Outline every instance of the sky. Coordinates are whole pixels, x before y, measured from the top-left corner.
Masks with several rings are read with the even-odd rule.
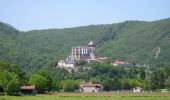
[[[151,21],[162,19],[170,17],[170,0],[0,0],[0,22],[8,23],[9,24],[13,26],[17,29],[21,31],[25,31],[38,29],[64,28],[75,27],[79,26],[103,24],[107,24],[116,23],[128,20],[132,20]]]

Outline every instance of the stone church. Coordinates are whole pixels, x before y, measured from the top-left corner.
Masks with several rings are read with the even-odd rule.
[[[66,60],[60,60],[58,63],[57,67],[59,67],[64,68],[69,70],[72,69],[76,69],[76,61],[83,60],[90,62],[90,61],[94,61],[101,62],[107,58],[98,57],[97,58],[95,54],[96,52],[96,46],[94,42],[92,40],[88,45],[80,46],[72,47],[71,54]]]
[[[96,46],[92,40],[88,45],[84,46],[80,46],[72,47],[71,56],[73,58],[76,60],[95,60],[96,58],[95,54],[96,50]]]

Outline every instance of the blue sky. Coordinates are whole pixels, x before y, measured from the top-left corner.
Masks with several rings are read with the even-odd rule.
[[[135,20],[150,21],[162,19],[170,17],[170,0],[0,0],[0,21],[3,22],[7,23],[22,31],[37,29],[63,28],[81,26],[89,25],[94,24],[107,24],[116,23],[128,20]]]

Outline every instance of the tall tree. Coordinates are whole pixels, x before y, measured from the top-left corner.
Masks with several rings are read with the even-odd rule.
[[[21,83],[21,84],[25,84],[26,82],[25,83],[26,75],[22,68],[14,64],[11,64],[7,62],[1,61],[0,62],[0,72],[6,71],[5,70],[10,72],[13,73],[17,74],[17,76],[18,76]]]
[[[142,68],[144,67],[140,68],[140,73],[139,71],[140,75],[141,80],[144,80],[146,76],[146,74],[144,68]]]
[[[153,71],[151,78],[150,85],[151,89],[156,90],[154,89],[158,89],[165,88],[166,84],[165,75],[164,76],[165,73],[161,70],[157,70]]]
[[[47,82],[47,79],[44,77],[38,74],[34,74],[30,77],[29,82],[30,85],[34,85],[36,88],[39,94],[40,93],[45,93],[46,89],[47,90],[46,86]]]
[[[19,77],[14,73],[9,72],[9,71],[6,70],[0,73],[0,87],[2,87],[4,91],[8,94],[13,94],[18,92],[20,84],[19,79]]]
[[[75,92],[73,91],[78,90],[79,86],[78,82],[77,82],[73,80],[66,80],[65,82],[64,80],[63,87],[63,91],[66,92]]]
[[[115,77],[113,81],[113,85],[112,89],[115,90],[120,90],[122,87],[122,83],[121,83],[119,78],[117,77]]]
[[[45,79],[46,77],[47,82],[45,83],[47,83],[45,87],[46,87],[48,91],[51,91],[52,89],[52,79],[50,75],[49,76],[48,72],[42,70],[38,72],[38,74],[44,77]]]

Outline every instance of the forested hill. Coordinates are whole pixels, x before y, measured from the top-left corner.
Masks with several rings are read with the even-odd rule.
[[[112,59],[119,59],[137,63],[142,64],[148,64],[160,66],[166,65],[170,65],[170,18],[166,19],[151,22],[137,21],[127,21],[120,23],[115,24],[99,25],[94,25],[84,26],[73,28],[58,29],[38,30],[34,30],[26,32],[21,32],[9,25],[4,23],[0,23],[0,60],[9,61],[7,62],[15,63],[30,70],[30,71],[34,71],[41,67],[50,62],[57,62],[58,59],[62,59],[69,55],[71,51],[71,47],[82,44],[86,44],[92,40],[96,42],[97,46],[97,56],[104,56],[108,57]]]

